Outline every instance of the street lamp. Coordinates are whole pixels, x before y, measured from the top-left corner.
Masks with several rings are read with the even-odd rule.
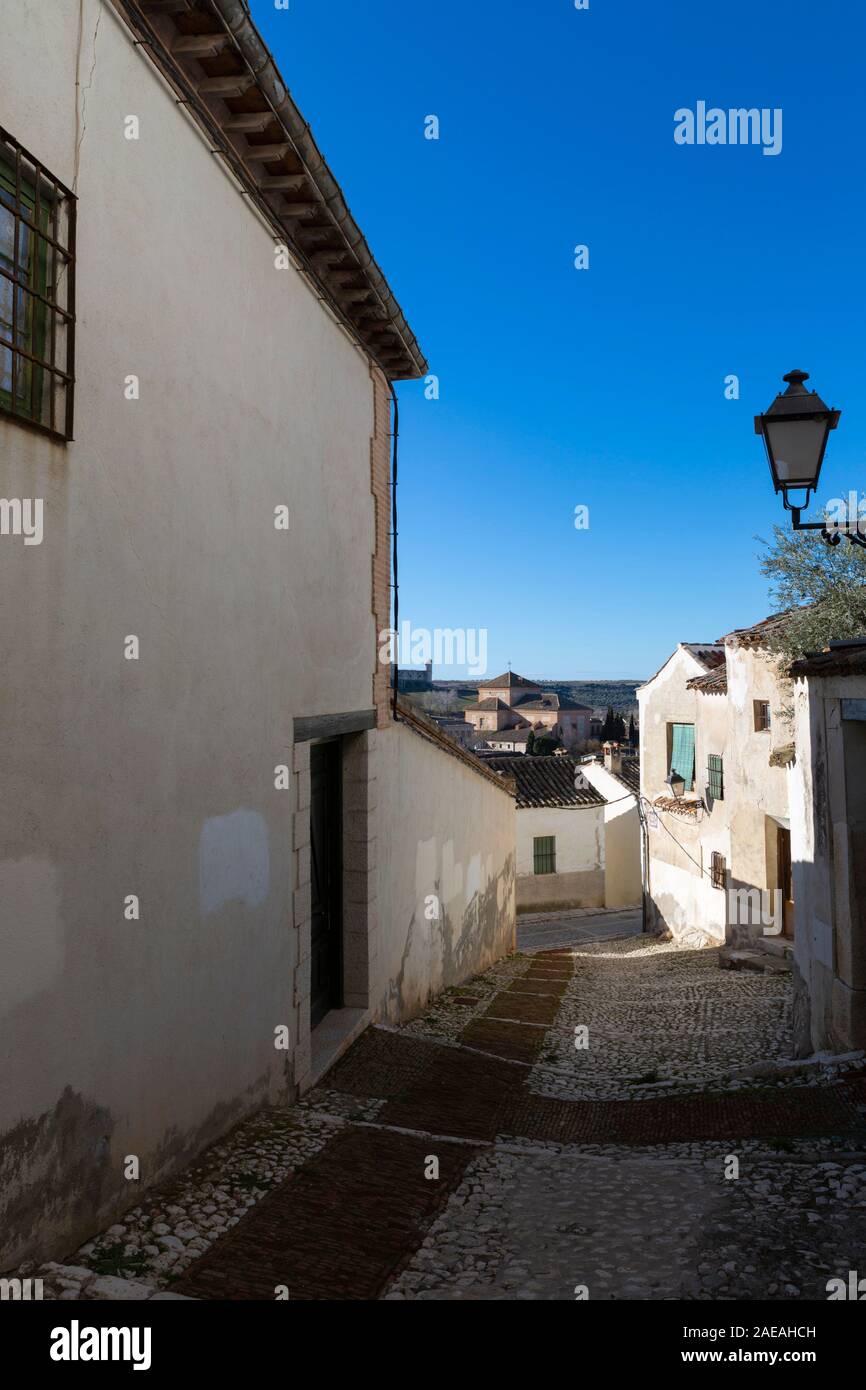
[[[679,774],[672,770],[668,777],[665,780],[665,785],[667,785],[674,799],[677,800],[681,799],[685,789],[685,779]]]
[[[763,436],[775,490],[782,493],[784,507],[791,512],[794,529],[820,530],[826,543],[839,544],[839,533],[830,530],[826,521],[801,522],[801,514],[817,487],[830,430],[837,428],[841,412],[828,407],[816,392],[807,390],[804,384],[809,374],[795,369],[783,377],[788,389],[777,396],[767,412],[755,417],[755,432]],[[849,541],[866,546],[855,525],[854,533],[846,529]],[[789,496],[790,492],[804,492],[806,497],[796,506]]]

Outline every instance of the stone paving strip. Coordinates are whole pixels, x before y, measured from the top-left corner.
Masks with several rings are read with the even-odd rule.
[[[815,1068],[785,1067],[790,1012],[784,979],[718,970],[715,952],[688,952],[644,937],[512,958],[436,1000],[423,1016],[404,1028],[369,1028],[317,1089],[290,1110],[260,1112],[63,1264],[21,1270],[44,1278],[46,1297],[260,1299],[482,1298],[571,1299],[583,1288],[591,1298],[815,1298],[815,1283],[847,1268],[866,1267],[866,1070],[860,1057]],[[722,1165],[733,1154],[742,1164],[737,1180],[726,1180]],[[589,1026],[589,1052],[573,1047],[577,1025]],[[742,1075],[758,1058],[768,1077]]]
[[[499,1144],[476,1158],[410,1262],[385,1293],[387,1299],[553,1300],[766,1299],[825,1299],[827,1279],[864,1267],[866,1259],[866,1165],[789,1159],[750,1143],[737,1146],[742,1167],[739,1181],[724,1180],[726,1152],[717,1145],[671,1146],[639,1152],[614,1148],[597,1150]]]

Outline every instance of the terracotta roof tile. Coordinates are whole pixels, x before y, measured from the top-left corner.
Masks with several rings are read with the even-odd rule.
[[[639,757],[623,757],[620,773],[612,773],[627,789],[635,794],[639,794],[640,788],[640,762]]]
[[[721,640],[736,646],[758,646],[766,644],[767,640],[780,630],[792,616],[805,611],[816,605],[806,605],[799,607],[794,607],[769,616],[754,625],[728,633]]]
[[[591,707],[583,705],[571,699],[552,692],[544,695],[539,698],[522,699],[512,706],[522,712],[529,710],[547,710],[580,711],[591,712]]]
[[[479,685],[479,690],[490,688],[524,688],[536,690],[540,688],[537,683],[531,681],[513,672],[509,671],[494,679],[486,680]]]
[[[866,674],[866,637],[845,642],[830,643],[822,652],[809,653],[791,665],[790,674],[796,678],[810,676],[857,675]]]
[[[706,674],[690,679],[687,683],[687,688],[701,691],[705,693],[727,694],[727,667],[720,665],[713,670]]]
[[[571,757],[552,757],[520,755],[514,758],[486,759],[484,766],[511,777],[517,786],[517,808],[546,808],[592,806],[604,806],[605,800],[595,788],[577,789],[574,784],[577,766]]]

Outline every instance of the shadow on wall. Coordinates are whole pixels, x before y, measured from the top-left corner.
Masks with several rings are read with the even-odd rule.
[[[435,900],[438,915],[427,917],[425,904],[416,909],[409,922],[398,969],[388,979],[382,1013],[388,1022],[403,1022],[417,1016],[437,994],[483,971],[514,948],[513,915],[506,912],[507,903],[513,902],[516,868],[514,853],[507,857],[499,874],[491,877],[484,888],[474,892],[459,921],[441,900],[441,877],[434,880],[434,891],[426,901]]]
[[[0,1143],[0,1270],[12,1269],[25,1259],[55,1258],[75,1251],[81,1243],[144,1199],[145,1192],[189,1161],[267,1098],[268,1078],[267,1073],[236,1101],[219,1103],[204,1122],[187,1132],[171,1130],[141,1164],[141,1181],[128,1181],[124,1175],[125,1155],[118,1150],[113,1115],[67,1088],[55,1107],[5,1133]]]

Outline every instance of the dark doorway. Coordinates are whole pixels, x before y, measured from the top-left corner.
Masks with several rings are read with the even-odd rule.
[[[779,826],[777,834],[778,887],[781,891],[783,911],[783,935],[791,940],[794,936],[794,906],[793,897],[790,830]]]
[[[310,752],[311,786],[311,1028],[315,1028],[329,1011],[342,1005],[342,908],[341,745],[339,741],[312,745]]]

